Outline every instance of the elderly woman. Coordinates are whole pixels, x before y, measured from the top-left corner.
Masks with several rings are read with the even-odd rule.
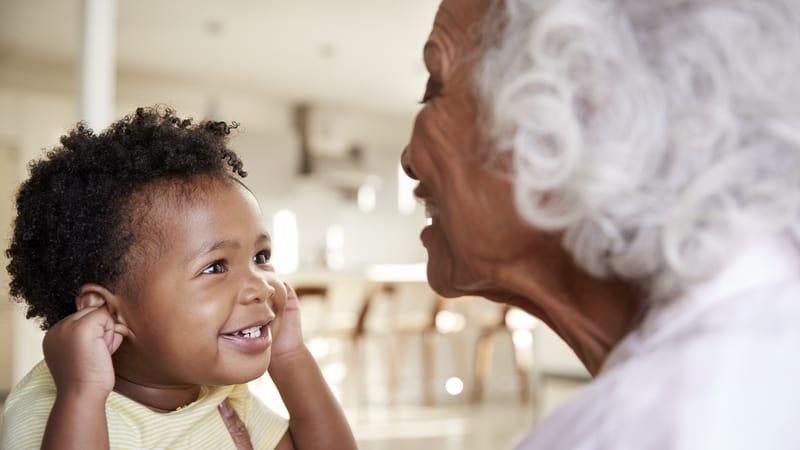
[[[522,308],[543,320],[569,344],[595,378],[577,397],[539,423],[519,445],[525,449],[704,449],[800,448],[800,399],[796,387],[800,374],[800,92],[800,3],[791,0],[443,0],[423,55],[430,76],[412,137],[401,158],[406,172],[420,182],[414,193],[425,203],[431,222],[420,235],[429,255],[428,276],[433,289],[446,296],[478,295]]]

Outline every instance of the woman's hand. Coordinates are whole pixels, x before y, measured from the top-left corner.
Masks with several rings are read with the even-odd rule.
[[[119,347],[124,336],[130,336],[130,331],[123,325],[117,323],[104,306],[94,306],[84,308],[66,317],[53,326],[46,334],[43,341],[44,356],[59,392],[66,390],[73,392],[90,392],[94,395],[108,395],[114,387],[115,377],[111,356]]]

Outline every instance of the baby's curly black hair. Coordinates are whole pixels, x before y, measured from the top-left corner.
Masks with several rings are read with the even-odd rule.
[[[85,283],[114,284],[125,271],[126,258],[135,238],[138,211],[131,204],[132,195],[155,182],[167,180],[189,180],[199,176],[230,179],[247,175],[238,154],[227,148],[227,139],[236,122],[204,121],[193,125],[192,119],[180,119],[170,107],[158,106],[142,108],[114,123],[98,135],[82,122],[60,139],[61,145],[49,150],[44,158],[29,163],[30,176],[20,187],[16,197],[17,214],[10,246],[6,252],[10,260],[7,268],[11,277],[10,294],[16,301],[27,303],[27,318],[42,318],[41,329],[47,330],[64,317],[75,312],[75,296]]]

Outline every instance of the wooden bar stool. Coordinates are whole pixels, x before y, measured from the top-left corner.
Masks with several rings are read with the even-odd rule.
[[[514,332],[520,332],[532,340],[532,331],[537,322],[530,316],[518,309],[504,304],[497,320],[482,326],[475,347],[475,360],[473,386],[471,398],[472,402],[479,402],[483,400],[487,381],[492,366],[495,335],[499,333],[507,336],[512,350],[514,367],[518,380],[519,400],[523,403],[531,402],[531,381],[533,365],[533,356],[532,341],[524,342],[519,338],[515,339]],[[514,323],[514,314],[518,315],[523,314],[529,318],[524,328]]]

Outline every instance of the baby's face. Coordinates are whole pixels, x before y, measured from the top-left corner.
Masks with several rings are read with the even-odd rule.
[[[262,222],[261,211],[253,195],[235,182],[202,179],[203,186],[191,200],[169,200],[170,195],[154,198],[146,222],[157,231],[152,238],[160,242],[160,248],[147,250],[141,255],[132,258],[126,291],[118,314],[136,336],[126,340],[114,356],[115,369],[118,376],[147,385],[228,384],[243,383],[261,376],[268,368],[272,332],[276,332],[286,301],[286,288],[276,277],[270,261],[271,245],[270,238]]]

